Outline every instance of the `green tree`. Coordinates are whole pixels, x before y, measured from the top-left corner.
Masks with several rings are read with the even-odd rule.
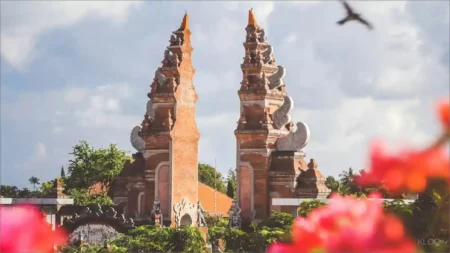
[[[339,174],[341,184],[349,186],[354,183],[354,179],[356,175],[355,174],[352,168],[349,168],[348,171],[345,171],[344,169],[343,173]]]
[[[319,200],[312,200],[310,201],[306,201],[302,202],[297,210],[297,215],[303,217],[307,217],[308,214],[313,210],[322,206],[326,205],[325,203]]]
[[[54,194],[56,190],[54,186],[55,182],[55,180],[50,180],[52,181],[44,182],[42,183],[40,188],[40,192],[42,197],[47,197],[51,195],[53,192]]]
[[[76,189],[80,190],[85,189],[90,190],[95,183],[100,182],[103,188],[106,189],[117,175],[121,172],[124,162],[129,158],[124,151],[118,149],[115,144],[110,144],[108,148],[103,148],[95,149],[89,145],[86,141],[80,141],[80,143],[73,148],[71,155],[73,155],[73,159],[69,160],[68,175],[65,179],[65,189],[68,191],[72,189]]]
[[[234,170],[230,169],[228,172],[227,187],[227,196],[229,196],[231,198],[235,198],[236,192],[236,176]]]
[[[112,200],[106,193],[96,194],[89,194],[89,191],[86,189],[71,189],[66,193],[74,199],[74,203],[75,205],[86,206],[92,204],[109,205],[113,205],[113,201]]]
[[[27,198],[31,197],[31,193],[28,188],[24,188],[21,190],[19,190],[18,195],[19,198]]]
[[[61,170],[60,175],[61,178],[65,178],[65,171],[63,166],[61,166]]]
[[[36,186],[37,185],[41,184],[40,183],[40,179],[34,176],[32,176],[29,180],[29,182],[33,185],[33,189],[35,192]]]
[[[18,197],[19,191],[19,190],[16,186],[12,186],[2,185],[0,187],[0,195],[6,198],[14,198]]]
[[[333,176],[329,176],[326,178],[325,185],[333,192],[337,192],[339,187],[339,181],[337,181]]]
[[[220,172],[216,171],[216,169],[210,165],[199,163],[198,166],[198,178],[200,182],[205,184],[225,194],[226,194],[227,190],[227,189],[224,183],[223,177]]]

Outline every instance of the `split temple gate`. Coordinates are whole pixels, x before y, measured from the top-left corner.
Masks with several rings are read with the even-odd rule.
[[[138,152],[133,155],[135,161],[125,163],[122,173],[114,180],[109,192],[118,210],[138,224],[146,221],[154,203],[158,202],[165,224],[178,225],[196,225],[201,217],[200,206],[212,200],[203,193],[212,189],[198,182],[198,142],[200,137],[195,117],[195,104],[198,97],[193,84],[194,70],[191,59],[193,49],[191,45],[188,14],[185,15],[179,29],[173,32],[170,38],[170,44],[165,51],[161,67],[156,70],[148,97],[144,118],[141,124],[133,128],[130,138],[132,145]],[[304,159],[306,154],[301,150],[308,144],[310,133],[307,124],[300,122],[294,124],[289,114],[294,105],[292,98],[288,96],[284,79],[287,70],[275,62],[272,45],[268,42],[263,28],[258,25],[250,9],[246,29],[247,35],[244,43],[245,55],[241,67],[243,76],[238,93],[240,100],[240,115],[235,133],[236,141],[237,202],[232,204],[231,199],[217,192],[220,208],[225,216],[229,208],[239,205],[242,210],[240,214],[243,220],[249,221],[268,217],[272,209],[291,213],[293,208],[288,206],[271,206],[271,198],[324,198],[331,192],[324,184],[325,178],[317,169],[317,164],[312,158],[308,164]],[[207,190],[199,191],[199,187]],[[206,208],[209,213],[211,208]]]

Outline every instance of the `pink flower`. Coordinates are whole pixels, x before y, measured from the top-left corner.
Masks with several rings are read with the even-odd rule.
[[[446,131],[450,130],[450,100],[448,99],[444,99],[440,101],[439,100],[437,107],[438,116],[439,116],[441,123],[444,129],[448,130]]]
[[[268,250],[269,253],[294,252],[344,252],[348,253],[357,252],[415,252],[416,246],[412,240],[405,236],[403,225],[399,219],[393,216],[384,214],[381,201],[378,195],[371,195],[372,200],[364,199],[356,199],[350,196],[344,197],[337,195],[333,195],[328,205],[319,208],[312,211],[306,218],[300,217],[296,218],[293,227],[293,244],[286,244],[276,243],[271,245]]]
[[[53,252],[54,245],[65,243],[66,235],[65,231],[61,230],[52,231],[51,226],[44,221],[42,214],[37,208],[30,206],[22,206],[6,207],[2,206],[0,213],[0,252],[5,253],[16,253],[31,252],[36,253]]]
[[[405,150],[397,154],[390,154],[386,151],[385,144],[381,142],[375,142],[372,146],[370,159],[371,163],[369,171],[357,178],[357,182],[362,186],[376,185],[382,182],[390,192],[396,192],[406,191],[417,192],[423,192],[427,184],[427,179],[432,178],[440,178],[449,179],[449,158],[445,151],[442,147],[436,147],[425,150],[415,151],[417,150]]]

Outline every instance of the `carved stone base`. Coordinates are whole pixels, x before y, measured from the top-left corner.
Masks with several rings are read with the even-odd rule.
[[[183,198],[181,202],[173,205],[173,209],[175,216],[175,224],[174,222],[175,227],[186,226],[195,226],[197,220],[197,216],[196,212],[197,210],[196,205],[190,202],[187,198]]]

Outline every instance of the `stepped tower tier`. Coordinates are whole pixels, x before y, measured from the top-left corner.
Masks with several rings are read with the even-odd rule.
[[[248,24],[246,28],[243,63],[241,65],[243,76],[238,94],[240,99],[240,115],[235,132],[237,143],[237,176],[238,180],[237,195],[242,212],[242,217],[248,219],[261,219],[270,215],[271,197],[293,197],[296,177],[301,173],[301,168],[307,164],[303,159],[305,155],[302,150],[308,144],[310,132],[308,126],[300,121],[295,125],[289,114],[294,106],[294,101],[287,93],[284,78],[287,72],[285,67],[276,63],[274,55],[274,47],[269,43],[264,29],[258,24],[251,9],[248,15]]]
[[[195,211],[190,210],[191,204],[196,205],[198,198],[198,142],[200,137],[195,118],[195,104],[198,97],[193,84],[193,78],[195,71],[192,64],[191,57],[193,50],[190,39],[191,35],[189,28],[189,17],[186,13],[179,28],[170,35],[169,44],[162,57],[161,66],[156,70],[147,95],[148,99],[144,118],[141,124],[133,128],[130,138],[132,145],[138,152],[133,163],[125,166],[123,173],[126,177],[126,182],[119,182],[126,185],[128,193],[128,212],[132,217],[145,219],[152,210],[153,204],[157,199],[166,224],[194,224],[197,219]],[[117,195],[119,201],[125,197],[123,192]],[[181,202],[183,207],[179,209]]]

